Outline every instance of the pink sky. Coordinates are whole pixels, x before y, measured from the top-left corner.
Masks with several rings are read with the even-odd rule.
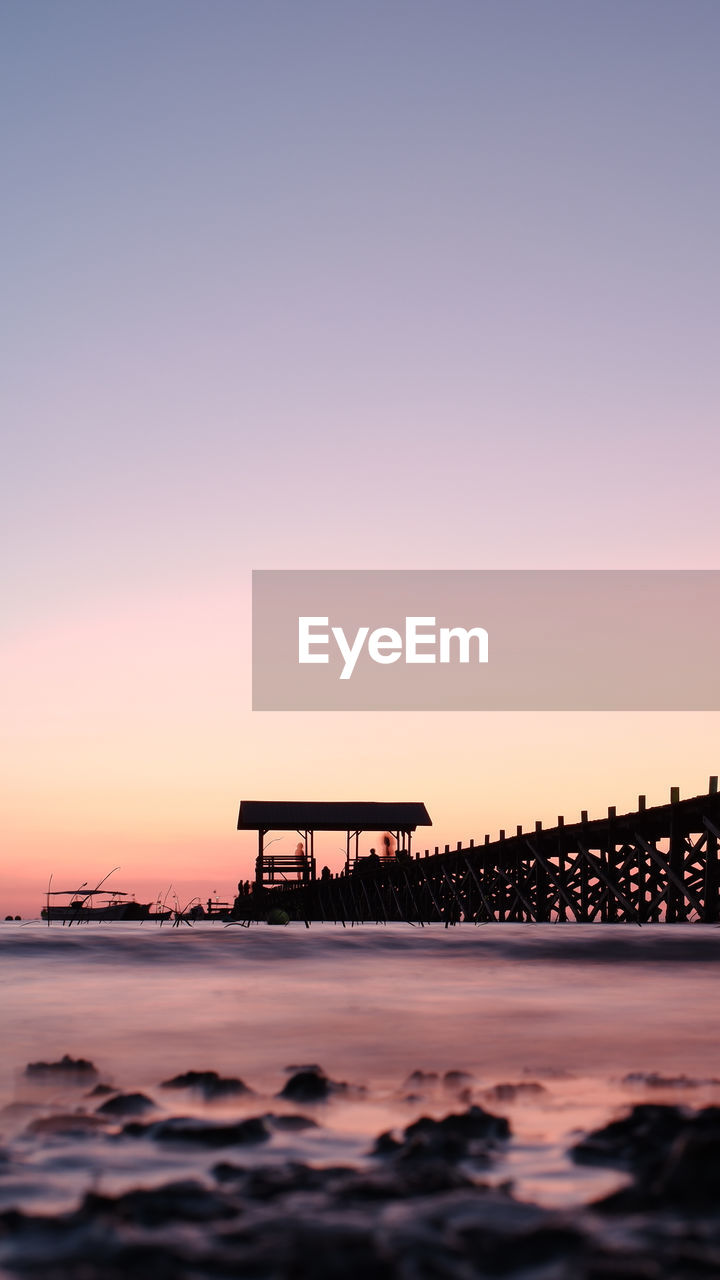
[[[111,8],[80,0],[72,6],[16,7],[4,22],[1,92],[12,135],[5,163],[6,305],[9,317],[0,412],[8,434],[3,466],[2,801],[0,913],[37,914],[48,879],[93,880],[120,863],[116,884],[147,898],[168,887],[226,898],[251,871],[254,841],[234,830],[241,798],[422,799],[432,815],[432,845],[590,809],[665,801],[672,783],[694,795],[719,771],[718,715],[263,715],[250,712],[249,597],[252,568],[715,568],[720,525],[717,497],[720,379],[716,348],[720,184],[714,164],[720,91],[716,70],[720,12],[714,4],[544,5],[397,3],[378,9],[329,3],[199,6],[187,0]],[[340,839],[321,854],[338,866]]]

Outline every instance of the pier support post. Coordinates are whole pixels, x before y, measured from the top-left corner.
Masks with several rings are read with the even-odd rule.
[[[720,869],[718,865],[718,831],[715,824],[706,819],[705,824],[707,833],[706,846],[706,866],[704,892],[705,912],[704,921],[713,923],[720,920]],[[709,794],[716,796],[718,792],[718,776],[711,776],[709,782]]]
[[[669,866],[683,885],[685,882],[685,838],[676,811],[672,811],[670,821],[669,858]],[[687,919],[686,900],[675,882],[669,878],[667,896],[667,922],[680,922]],[[677,803],[676,795],[673,795],[672,804]],[[674,787],[671,793],[677,791]]]

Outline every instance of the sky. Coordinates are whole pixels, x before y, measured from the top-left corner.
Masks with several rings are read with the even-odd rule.
[[[0,514],[3,557],[0,914],[37,915],[49,877],[89,882],[120,866],[112,882],[146,900],[174,885],[180,898],[233,895],[236,880],[252,876],[254,837],[234,831],[240,799],[422,799],[433,817],[430,847],[541,819],[667,800],[670,784],[696,795],[720,769],[719,714],[253,713],[250,704],[250,577],[252,569],[717,568],[720,365],[717,359],[720,196],[718,164],[720,9],[714,0],[381,0],[124,0],[0,0],[0,139],[3,259]],[[321,858],[339,868],[341,838],[327,837]],[[662,617],[627,619],[652,635]]]

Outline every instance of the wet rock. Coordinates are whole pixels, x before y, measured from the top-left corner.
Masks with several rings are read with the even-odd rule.
[[[572,1148],[571,1155],[579,1163],[615,1166],[645,1176],[656,1167],[674,1141],[682,1133],[687,1121],[686,1115],[678,1106],[643,1104],[634,1106],[629,1114],[588,1135]]]
[[[481,1275],[534,1274],[568,1277],[584,1277],[590,1274],[581,1264],[582,1255],[591,1264],[591,1252],[586,1234],[569,1224],[542,1220],[543,1216],[536,1213],[527,1215],[530,1222],[524,1223],[520,1214],[517,1221],[506,1221],[496,1201],[492,1206],[494,1221],[468,1225],[459,1235],[472,1261],[480,1270]],[[632,1274],[622,1270],[605,1270],[595,1252],[591,1275],[599,1280],[614,1276],[616,1280],[632,1280]]]
[[[464,1088],[472,1084],[473,1078],[470,1073],[460,1070],[449,1070],[444,1073],[443,1078],[443,1083],[446,1088],[453,1090]]]
[[[191,1071],[176,1076],[169,1080],[163,1082],[161,1087],[168,1089],[189,1089],[201,1094],[205,1100],[210,1101],[253,1093],[241,1079],[232,1077],[220,1077],[216,1071]]]
[[[144,1115],[155,1109],[155,1103],[148,1097],[141,1093],[137,1092],[128,1094],[118,1094],[110,1098],[97,1108],[96,1114],[111,1117],[127,1117]]]
[[[278,1095],[296,1102],[311,1103],[325,1101],[333,1093],[347,1091],[347,1084],[331,1081],[320,1068],[307,1069],[300,1070],[290,1077]]]
[[[694,1211],[720,1208],[720,1107],[707,1107],[696,1114],[670,1148],[650,1188],[652,1195],[664,1203],[671,1203]]]
[[[341,1180],[330,1188],[339,1201],[383,1201],[402,1200],[422,1196],[429,1196],[474,1187],[473,1181],[453,1164],[443,1159],[430,1157],[422,1160],[401,1162],[381,1170],[362,1173],[351,1171]]]
[[[438,1132],[456,1135],[466,1142],[474,1139],[491,1140],[506,1140],[510,1135],[510,1125],[506,1118],[486,1111],[478,1105],[474,1105],[461,1113],[452,1113],[437,1121],[423,1116],[404,1130],[406,1138],[422,1133],[431,1133]]]
[[[605,1198],[599,1207],[612,1212],[632,1212],[672,1208],[691,1216],[713,1212],[716,1216],[720,1202],[720,1107],[707,1107],[688,1117],[681,1117],[678,1131],[669,1137],[663,1148],[653,1145],[647,1152],[636,1155],[631,1166],[634,1177],[633,1184]]]
[[[414,1070],[407,1078],[405,1082],[404,1087],[408,1089],[413,1089],[436,1085],[439,1079],[438,1072],[427,1072],[420,1070]]]
[[[310,1117],[299,1114],[292,1114],[282,1115],[270,1113],[266,1113],[262,1118],[265,1122],[270,1124],[273,1128],[282,1131],[298,1132],[311,1128],[317,1129],[320,1127],[316,1121]]]
[[[492,1114],[475,1105],[462,1113],[450,1114],[440,1120],[422,1117],[404,1130],[402,1140],[398,1141],[390,1133],[382,1134],[375,1144],[372,1154],[390,1157],[400,1161],[425,1161],[429,1159],[456,1162],[471,1154],[475,1158],[486,1158],[491,1147],[499,1141],[505,1141],[510,1135],[510,1126],[506,1118]]]
[[[300,1192],[322,1193],[323,1199],[318,1205],[403,1201],[409,1198],[450,1192],[475,1186],[471,1179],[455,1167],[439,1159],[428,1159],[422,1162],[388,1165],[380,1169],[362,1170],[345,1166],[326,1167],[318,1169],[296,1162],[253,1169],[222,1161],[212,1169],[213,1176],[222,1184],[235,1186],[242,1194],[253,1199],[270,1200]]]
[[[709,1085],[715,1085],[720,1083],[717,1079],[699,1080],[684,1075],[674,1076],[666,1076],[656,1072],[630,1072],[623,1077],[622,1083],[626,1085],[641,1086],[653,1089],[694,1089]]]
[[[373,1147],[371,1154],[381,1156],[392,1156],[398,1154],[402,1148],[402,1144],[399,1140],[395,1138],[391,1131],[386,1131],[378,1136]]]
[[[354,1171],[348,1168],[315,1169],[303,1163],[290,1161],[286,1164],[249,1169],[222,1162],[212,1168],[212,1175],[222,1184],[235,1184],[241,1189],[242,1194],[254,1200],[270,1200],[298,1192],[323,1191],[330,1180],[343,1175],[351,1175]]]
[[[35,1233],[17,1259],[12,1275],[30,1276],[37,1280],[146,1280],[197,1280],[198,1273],[182,1245],[176,1247],[167,1239],[159,1245],[148,1240],[137,1243],[117,1237],[116,1233],[107,1236],[92,1222],[85,1226],[80,1224],[71,1233],[66,1229],[39,1239]]]
[[[59,1061],[53,1062],[40,1061],[27,1064],[25,1071],[25,1076],[39,1082],[52,1082],[61,1081],[67,1083],[86,1083],[97,1078],[98,1073],[93,1063],[82,1058],[74,1059],[69,1055],[65,1054]]]
[[[126,1137],[146,1137],[160,1142],[183,1144],[208,1148],[255,1144],[268,1141],[271,1132],[260,1117],[251,1118],[231,1123],[213,1123],[197,1117],[172,1117],[145,1125],[136,1122],[126,1125],[121,1132]]]
[[[198,1181],[189,1179],[171,1182],[159,1188],[131,1190],[113,1199],[92,1193],[86,1196],[77,1216],[111,1218],[115,1221],[153,1227],[172,1221],[184,1221],[196,1223],[205,1223],[237,1216],[237,1207],[232,1205],[220,1193],[208,1189]]]
[[[108,1096],[116,1092],[115,1087],[106,1083],[98,1083],[93,1089],[88,1092],[85,1096],[89,1098],[96,1097]]]
[[[522,1081],[517,1083],[503,1082],[496,1084],[484,1092],[485,1097],[499,1101],[516,1101],[526,1098],[536,1097],[547,1092],[546,1087],[537,1082],[527,1081]]]
[[[252,1272],[274,1278],[290,1277],[294,1280],[366,1280],[398,1280],[402,1273],[388,1253],[387,1245],[374,1232],[370,1224],[356,1221],[350,1217],[336,1216],[323,1221],[300,1217],[285,1220],[281,1231],[276,1228],[271,1238],[263,1239],[265,1265],[268,1269]]]
[[[579,1209],[567,1214],[516,1201],[507,1189],[472,1186],[447,1187],[447,1169],[438,1170],[439,1183],[423,1182],[416,1169],[361,1171],[346,1168],[314,1169],[301,1164],[255,1169],[216,1165],[214,1188],[193,1180],[175,1181],[158,1188],[134,1190],[114,1198],[91,1193],[74,1213],[49,1216],[0,1211],[2,1262],[7,1274],[40,1280],[294,1280],[500,1280],[715,1280],[720,1271],[720,1224],[715,1217],[694,1224],[660,1214],[614,1221]]]

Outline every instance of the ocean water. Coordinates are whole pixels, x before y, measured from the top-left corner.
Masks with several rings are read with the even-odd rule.
[[[720,1060],[716,1011],[720,963],[720,928],[711,926],[441,925],[239,927],[207,922],[180,928],[150,924],[46,925],[39,923],[0,925],[0,1145],[13,1154],[12,1175],[0,1166],[0,1205],[65,1209],[90,1188],[113,1192],[208,1169],[218,1153],[163,1151],[148,1140],[120,1141],[117,1129],[72,1137],[52,1131],[52,1116],[92,1112],[101,1101],[76,1084],[38,1084],[24,1074],[27,1062],[59,1060],[64,1054],[93,1060],[101,1079],[123,1091],[142,1091],[156,1103],[158,1116],[184,1114],[222,1118],[301,1111],[316,1122],[312,1129],[277,1133],[265,1146],[232,1153],[248,1163],[299,1159],[317,1163],[364,1162],[378,1133],[404,1127],[423,1114],[439,1117],[475,1102],[510,1119],[513,1137],[487,1177],[513,1181],[516,1195],[550,1206],[587,1202],[623,1181],[620,1173],[574,1165],[567,1152],[579,1135],[639,1101],[669,1101],[697,1106],[720,1101]],[[190,1068],[241,1077],[252,1094],[212,1104],[160,1087],[163,1081]],[[298,1106],[276,1097],[293,1067],[317,1063],[332,1080],[348,1085],[323,1104]]]

